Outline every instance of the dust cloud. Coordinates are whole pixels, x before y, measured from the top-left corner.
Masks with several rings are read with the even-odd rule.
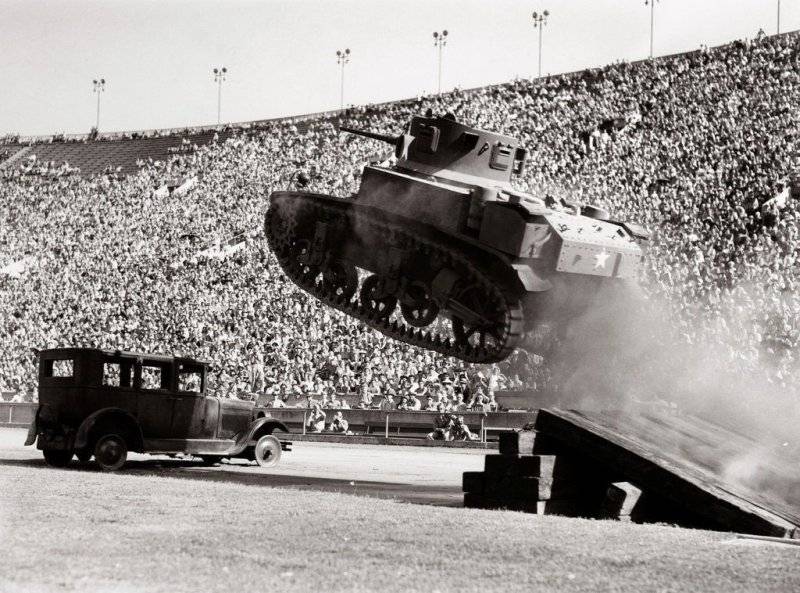
[[[800,490],[797,486],[797,468],[800,464],[800,394],[781,389],[768,381],[769,369],[753,365],[745,372],[733,370],[731,358],[742,352],[744,345],[722,335],[694,332],[682,325],[669,303],[648,295],[634,285],[604,287],[583,314],[565,320],[556,341],[544,361],[552,370],[558,389],[553,396],[558,407],[595,411],[617,411],[626,415],[647,414],[693,416],[741,437],[750,444],[745,451],[727,448],[725,443],[713,444],[713,455],[707,451],[697,457],[714,458],[714,470],[724,481],[744,485],[752,491],[770,493],[800,508]],[[667,443],[690,459],[698,445],[693,435],[687,435],[686,442]],[[755,312],[743,310],[741,319],[728,319],[728,327],[741,327]]]

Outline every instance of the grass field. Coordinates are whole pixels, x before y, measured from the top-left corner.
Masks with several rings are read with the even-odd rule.
[[[746,542],[727,534],[648,526],[414,504],[350,494],[256,484],[140,470],[111,474],[79,469],[57,470],[45,467],[38,452],[17,445],[23,431],[0,430],[0,591],[152,591],[205,593],[215,591],[574,591],[800,591],[800,546]],[[412,465],[411,455],[425,455],[425,450],[399,453]],[[259,475],[268,471],[253,467],[241,471]],[[225,470],[213,469],[205,477],[212,478]],[[291,471],[291,452],[282,471]]]

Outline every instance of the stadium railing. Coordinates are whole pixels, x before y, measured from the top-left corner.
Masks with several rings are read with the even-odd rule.
[[[5,402],[0,402],[0,426],[23,427],[27,427],[33,421],[38,403],[29,403]]]
[[[434,420],[439,413],[434,411],[379,410],[365,409],[327,409],[322,409],[326,414],[325,423],[327,427],[337,412],[341,412],[344,419],[348,422],[350,431],[360,434],[393,437],[423,436],[434,430]],[[536,412],[492,412],[464,411],[453,414],[464,417],[464,422],[473,433],[480,435],[481,440],[485,440],[488,431],[501,431],[517,429],[535,420]],[[306,433],[311,410],[307,408],[281,408],[259,407],[256,415],[268,415],[283,422],[294,432]]]

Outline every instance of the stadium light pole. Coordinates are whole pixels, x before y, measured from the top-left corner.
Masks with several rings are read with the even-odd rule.
[[[222,67],[213,69],[214,79],[218,86],[218,119],[217,123],[220,124],[221,120],[221,93],[222,83],[226,80],[227,68],[223,66]]]
[[[660,0],[645,0],[645,6],[649,5],[651,9],[650,38],[650,58],[652,59],[654,55],[654,10],[655,4]]]
[[[99,131],[100,104],[100,97],[101,93],[105,91],[105,84],[106,82],[104,78],[98,79],[93,79],[93,92],[97,95],[96,106],[96,121],[95,130]]]
[[[434,47],[438,48],[438,94],[441,95],[442,81],[442,52],[447,43],[448,31],[444,30],[441,32],[433,32]]]
[[[337,58],[337,64],[339,64],[341,68],[340,85],[340,110],[343,110],[344,100],[343,101],[344,93],[344,78],[345,66],[350,60],[351,51],[348,47],[344,50],[337,50],[336,54]]]
[[[539,32],[538,69],[538,77],[541,78],[542,74],[542,35],[544,26],[546,26],[549,15],[549,10],[545,10],[541,13],[533,12],[532,17],[535,29],[537,27]]]

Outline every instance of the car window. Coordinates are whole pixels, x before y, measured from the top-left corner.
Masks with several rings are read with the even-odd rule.
[[[106,361],[103,365],[103,385],[113,387],[123,387],[128,388],[132,387],[132,362],[127,361],[117,362]]]
[[[54,359],[54,360],[45,360],[45,377],[74,377],[74,366],[73,359]]]
[[[154,390],[166,388],[163,383],[163,368],[159,366],[155,366],[143,364],[141,368],[141,388],[144,389]]]
[[[178,376],[178,391],[201,393],[202,379],[200,371],[181,371]]]

